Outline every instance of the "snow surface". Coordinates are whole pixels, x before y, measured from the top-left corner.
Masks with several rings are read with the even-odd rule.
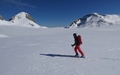
[[[120,26],[118,25],[111,26],[107,27],[91,28],[73,28],[69,29],[61,28],[48,28],[46,29],[21,27],[15,26],[7,26],[3,25],[5,26],[0,26],[0,75],[120,75]],[[86,58],[87,59],[70,57],[68,56],[73,55],[75,54],[73,49],[71,46],[74,42],[72,34],[75,32],[82,36],[83,43],[81,46],[81,48],[85,54]],[[7,38],[5,37],[3,36],[7,36]]]

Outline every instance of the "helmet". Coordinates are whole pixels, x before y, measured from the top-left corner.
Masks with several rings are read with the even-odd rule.
[[[76,32],[75,34],[74,32],[73,36],[77,36]]]

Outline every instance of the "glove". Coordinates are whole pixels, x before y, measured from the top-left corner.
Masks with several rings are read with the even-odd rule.
[[[71,44],[72,48],[74,45],[75,44]]]

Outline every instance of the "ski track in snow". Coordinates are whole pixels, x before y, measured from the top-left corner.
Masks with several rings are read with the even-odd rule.
[[[2,34],[1,35],[0,33],[0,38],[5,38],[9,36]]]

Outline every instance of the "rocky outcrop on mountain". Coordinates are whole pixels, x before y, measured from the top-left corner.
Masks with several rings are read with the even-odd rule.
[[[36,21],[28,14],[26,14],[26,18],[34,22]]]
[[[4,20],[4,19],[0,14],[0,20]]]

